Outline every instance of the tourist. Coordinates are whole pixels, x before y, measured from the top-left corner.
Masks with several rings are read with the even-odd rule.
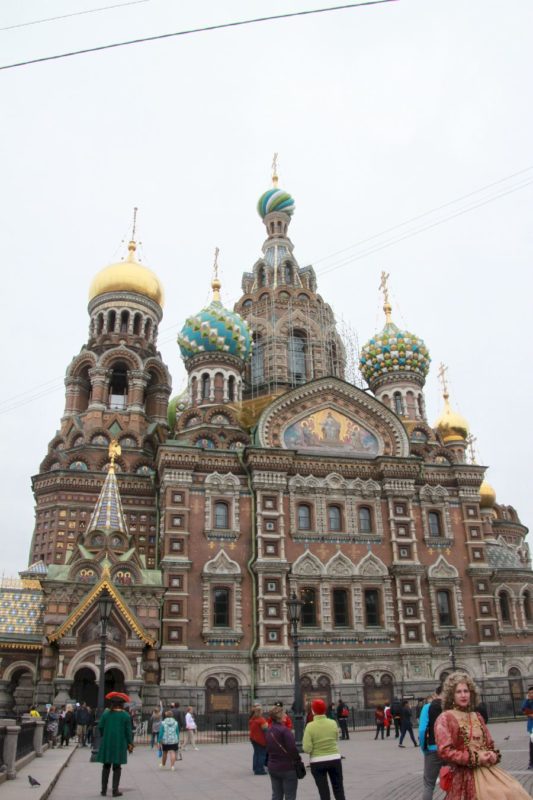
[[[527,697],[521,708],[522,713],[527,717],[527,730],[529,742],[529,762],[528,769],[533,771],[533,686],[529,686]]]
[[[101,734],[99,749],[96,757],[96,761],[103,764],[101,780],[101,795],[106,796],[111,766],[113,767],[112,786],[112,793],[113,797],[123,796],[119,788],[122,764],[127,764],[127,755],[133,751],[133,734],[130,714],[124,710],[124,703],[131,701],[127,694],[116,692],[111,692],[104,698],[110,702],[111,708],[106,708],[97,724]]]
[[[393,698],[391,706],[391,712],[394,724],[395,730],[395,738],[399,738],[400,734],[401,722],[401,718],[402,704],[398,698]]]
[[[88,727],[91,722],[91,714],[85,702],[80,705],[76,708],[75,715],[76,732],[78,743],[84,748],[87,744],[87,737]]]
[[[315,719],[305,727],[303,739],[303,750],[310,755],[311,772],[318,789],[320,800],[330,800],[330,792],[328,782],[328,776],[331,783],[335,800],[345,800],[341,755],[338,748],[338,728],[334,720],[328,719],[326,715],[327,708],[325,702],[321,699],[315,699],[312,703],[312,709]]]
[[[266,737],[265,733],[268,728],[267,720],[263,717],[261,705],[255,704],[252,709],[249,719],[249,736],[253,749],[253,761],[252,766],[254,775],[267,775],[265,767],[267,753],[266,748]]]
[[[341,739],[345,740],[349,740],[348,723],[349,713],[349,709],[346,703],[340,698],[336,710],[337,719],[338,723],[341,733]]]
[[[419,740],[419,744],[424,756],[423,789],[422,800],[432,800],[435,786],[442,763],[437,751],[434,730],[435,721],[442,711],[442,685],[439,685],[436,689],[433,697],[422,708],[419,719],[419,728],[418,732]]]
[[[47,740],[50,744],[50,748],[54,748],[57,744],[57,740],[59,727],[59,716],[55,705],[51,705],[48,710],[45,720],[45,725]]]
[[[157,707],[152,711],[149,722],[149,728],[151,736],[151,748],[153,749],[155,743],[158,738],[158,733],[161,726],[162,720],[162,716],[161,709]]]
[[[179,745],[179,725],[173,714],[172,710],[168,709],[165,713],[164,719],[162,721],[159,728],[157,738],[162,751],[162,759],[159,765],[160,769],[165,767],[168,753],[171,771],[175,771],[176,755]]]
[[[289,715],[285,712],[283,704],[281,701],[276,701],[273,706],[274,708],[281,709],[282,715],[281,719],[284,726],[290,730],[294,729],[293,728],[293,723]],[[269,728],[273,725],[273,718],[271,714],[267,721]]]
[[[268,759],[268,772],[270,776],[272,787],[272,800],[295,800],[297,791],[298,780],[294,765],[299,756],[295,743],[294,736],[285,723],[284,719],[285,713],[281,703],[275,705],[270,712],[271,725],[265,733],[266,739],[266,748]]]
[[[387,738],[390,737],[390,731],[393,718],[390,705],[386,705],[384,709],[385,718],[384,723]]]
[[[404,700],[402,704],[401,715],[401,733],[399,747],[405,747],[403,743],[406,733],[409,733],[411,740],[416,748],[418,744],[414,736],[412,724],[412,714],[411,707],[408,700]]]
[[[500,752],[495,749],[493,739],[481,715],[474,711],[477,704],[477,690],[470,676],[461,672],[453,672],[445,681],[443,692],[443,711],[435,722],[435,737],[439,755],[446,765],[440,772],[440,786],[446,793],[447,800],[531,800],[529,795],[518,782],[502,769],[496,766],[501,759]]]
[[[41,715],[37,709],[35,705],[32,705],[29,710],[29,716],[33,718],[41,718]]]
[[[186,750],[188,745],[192,746],[194,750],[199,750],[196,744],[197,726],[196,720],[194,714],[194,710],[192,706],[189,706],[185,715],[185,724],[187,739],[186,746],[182,749]]]
[[[377,740],[381,732],[381,739],[384,740],[385,717],[385,713],[383,705],[377,705],[375,711],[376,733],[374,739]]]
[[[60,748],[64,745],[68,747],[70,739],[74,734],[75,724],[75,719],[74,710],[72,704],[67,704],[64,710],[60,716],[59,728],[60,732]]]

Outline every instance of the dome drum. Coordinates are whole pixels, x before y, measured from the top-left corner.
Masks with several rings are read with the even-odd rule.
[[[115,290],[103,293],[91,299],[88,305],[88,312],[91,317],[102,311],[125,309],[135,312],[137,310],[144,312],[149,311],[158,323],[161,321],[163,314],[162,308],[157,302],[150,298],[130,291],[120,290]]]

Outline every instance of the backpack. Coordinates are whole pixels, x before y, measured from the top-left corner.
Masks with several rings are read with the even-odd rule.
[[[346,718],[349,717],[349,710],[347,706],[344,706],[341,711],[341,716],[342,718]]]

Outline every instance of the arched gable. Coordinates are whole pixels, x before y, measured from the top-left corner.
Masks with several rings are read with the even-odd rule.
[[[382,455],[409,457],[409,439],[403,424],[393,412],[373,397],[354,386],[334,377],[328,377],[315,380],[286,393],[272,402],[263,412],[257,425],[257,439],[260,446],[282,448],[351,457],[372,458]]]
[[[305,551],[293,564],[292,569],[292,575],[297,576],[307,577],[314,576],[321,576],[325,574],[325,569],[323,563],[313,554],[309,551]]]
[[[140,370],[144,369],[141,357],[136,353],[129,349],[123,346],[119,346],[108,350],[102,354],[98,364],[99,367],[108,369],[118,362],[123,362],[127,364],[129,369]]]
[[[381,576],[385,577],[388,576],[388,569],[384,562],[372,552],[369,552],[365,557],[364,556],[356,567],[356,574],[363,576]]]
[[[351,560],[345,555],[339,551],[329,560],[325,566],[326,575],[339,577],[346,576],[346,577],[351,576],[355,573],[355,566]]]
[[[428,568],[428,577],[431,579],[455,579],[459,577],[458,570],[445,559],[443,555],[440,555],[436,562]]]
[[[224,550],[220,550],[218,554],[204,565],[203,571],[203,575],[241,575],[241,570],[239,564],[228,557]]]

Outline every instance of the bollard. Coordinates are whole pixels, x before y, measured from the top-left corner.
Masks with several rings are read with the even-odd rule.
[[[43,746],[44,728],[45,724],[42,719],[36,719],[35,724],[34,734],[33,741],[33,747],[35,752],[35,756],[38,758],[43,756]]]
[[[5,735],[3,755],[4,761],[6,768],[6,775],[7,779],[13,779],[17,778],[16,765],[17,742],[19,733],[21,729],[20,726],[14,725],[7,725],[5,731]]]

